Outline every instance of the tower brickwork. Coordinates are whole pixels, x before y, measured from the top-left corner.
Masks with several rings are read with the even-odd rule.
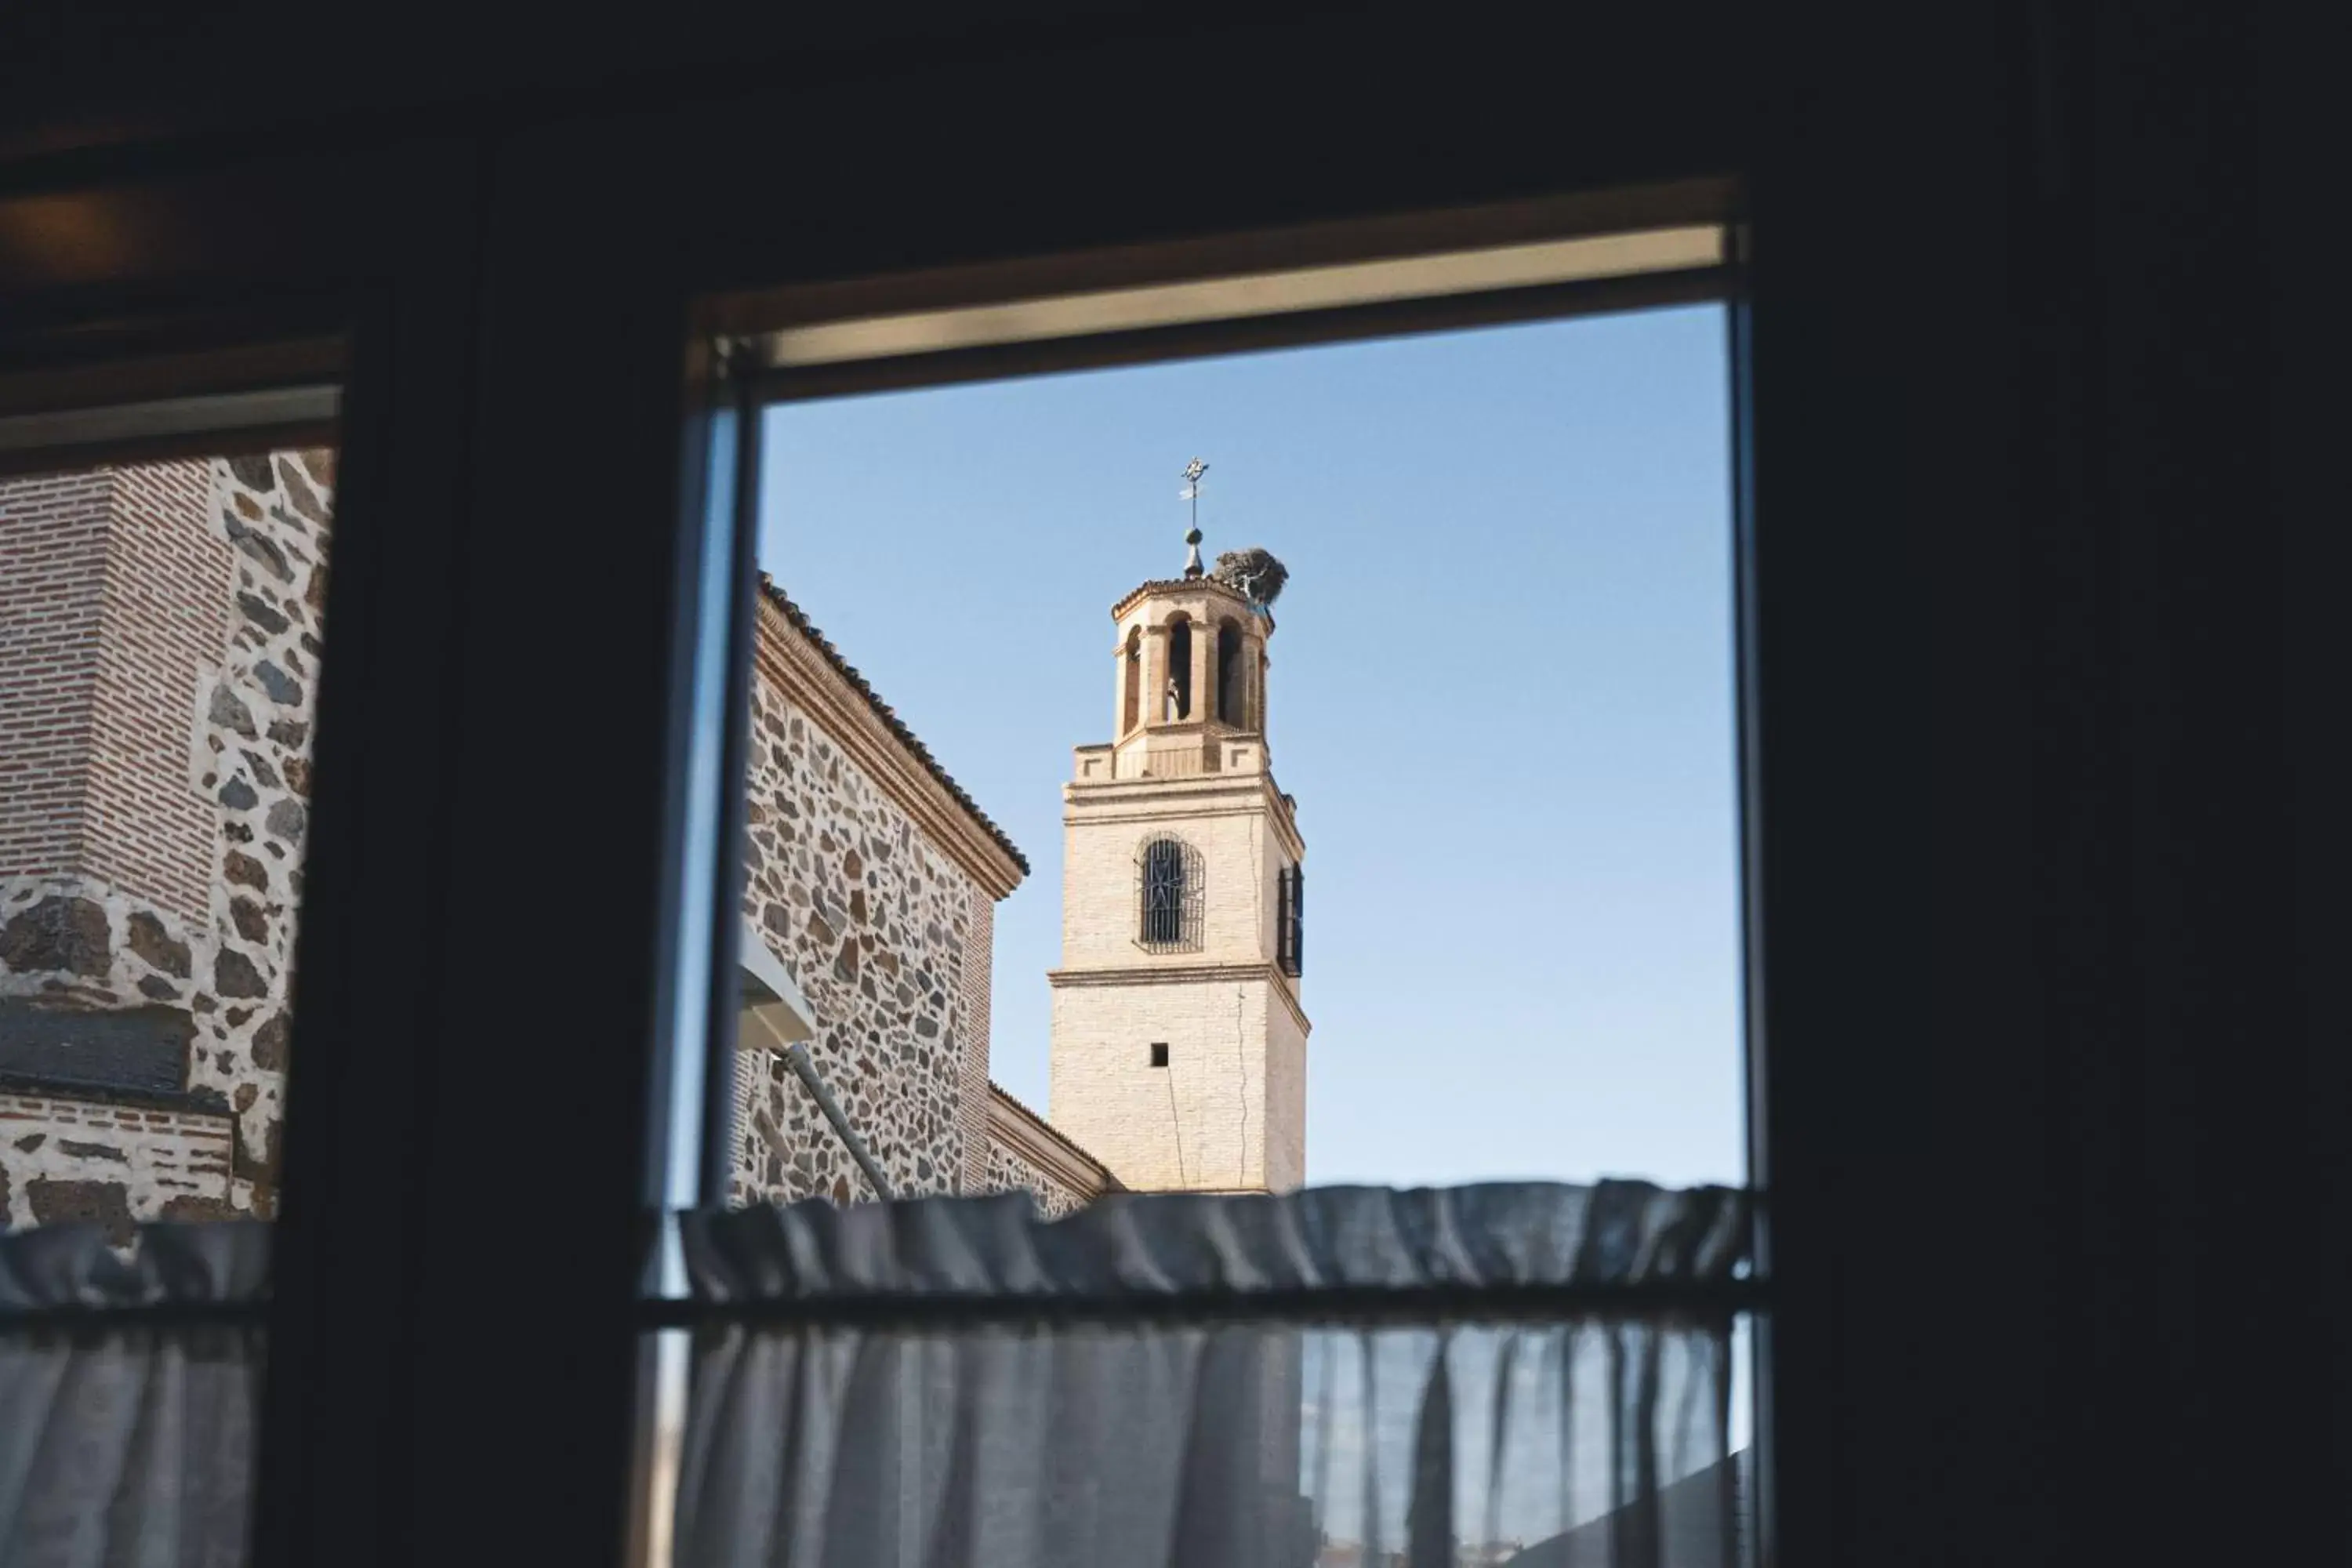
[[[1279,789],[1270,766],[1265,722],[1272,616],[1237,587],[1199,571],[1196,556],[1185,577],[1143,584],[1114,606],[1114,740],[1076,749],[1073,778],[1064,786],[1066,842],[1062,966],[1054,972],[1050,1119],[1135,1190],[1284,1191],[1304,1181],[1307,1020],[1299,969],[1304,847],[1292,799]]]

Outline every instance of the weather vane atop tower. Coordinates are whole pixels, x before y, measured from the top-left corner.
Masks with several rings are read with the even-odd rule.
[[[1188,578],[1197,578],[1204,574],[1199,547],[1202,537],[1198,526],[1198,504],[1200,481],[1209,467],[1202,459],[1196,457],[1190,460],[1183,470],[1183,476],[1188,481],[1186,489],[1179,496],[1191,503],[1190,525],[1184,538],[1189,551],[1184,574]]]

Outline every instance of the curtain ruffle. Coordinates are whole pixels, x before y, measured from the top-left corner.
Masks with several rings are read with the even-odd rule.
[[[1585,1187],[1551,1184],[1499,1184],[1441,1189],[1319,1188],[1282,1195],[1112,1195],[1061,1220],[1045,1221],[1025,1193],[965,1199],[929,1198],[840,1207],[821,1202],[682,1215],[685,1252],[695,1296],[714,1302],[936,1296],[1103,1300],[1149,1295],[1251,1295],[1312,1291],[1708,1283],[1731,1279],[1747,1254],[1748,1194],[1718,1186],[1670,1191],[1646,1183],[1613,1182]]]
[[[229,1304],[259,1300],[267,1294],[271,1228],[266,1221],[239,1220],[217,1222],[155,1222],[141,1225],[127,1257],[111,1249],[105,1229],[90,1224],[63,1224],[0,1234],[0,1312],[75,1308],[121,1308],[196,1303]]]

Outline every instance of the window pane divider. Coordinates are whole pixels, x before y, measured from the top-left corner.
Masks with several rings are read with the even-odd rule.
[[[978,1327],[1080,1322],[1111,1325],[1321,1324],[1362,1325],[1555,1320],[1727,1319],[1768,1309],[1766,1282],[1752,1277],[1721,1280],[1604,1284],[1292,1288],[1258,1291],[1232,1290],[1046,1296],[1016,1292],[940,1295],[877,1294],[744,1300],[651,1300],[639,1303],[639,1323],[646,1331],[729,1327]]]

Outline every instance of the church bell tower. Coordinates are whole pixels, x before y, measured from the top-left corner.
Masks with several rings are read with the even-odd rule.
[[[1183,576],[1143,583],[1114,605],[1114,741],[1076,748],[1074,777],[1064,786],[1066,841],[1062,966],[1053,973],[1050,1119],[1135,1191],[1286,1191],[1304,1181],[1306,1017],[1302,1005],[1304,852],[1292,798],[1279,791],[1271,770],[1266,729],[1270,605],[1286,573],[1265,551],[1232,552],[1204,572],[1194,527]],[[1196,497],[1202,464],[1186,469]]]

